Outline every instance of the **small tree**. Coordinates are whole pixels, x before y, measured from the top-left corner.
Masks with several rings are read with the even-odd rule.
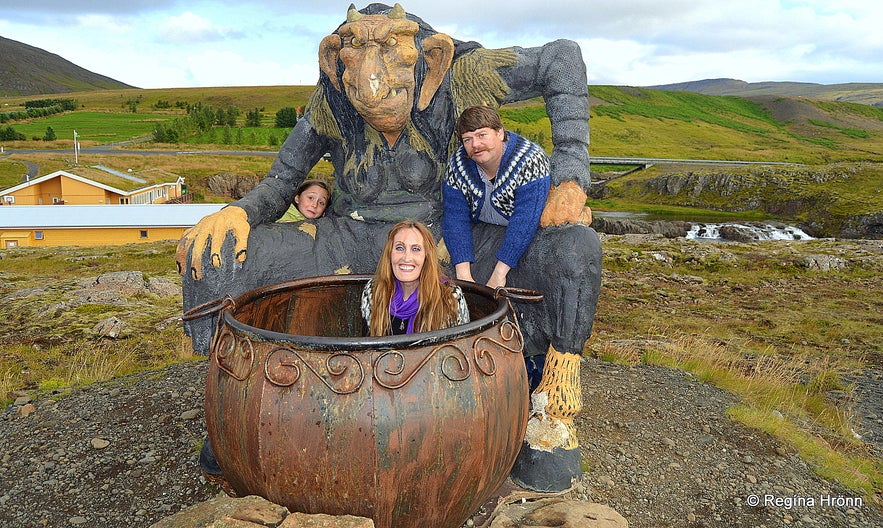
[[[245,127],[261,127],[261,111],[256,108],[246,112],[246,116]]]
[[[292,128],[296,125],[298,118],[297,110],[293,107],[285,107],[277,111],[275,117],[275,126],[278,128]]]
[[[239,109],[235,107],[228,107],[226,113],[226,121],[224,124],[231,126],[236,126],[236,122],[238,117],[240,113]]]
[[[0,129],[0,141],[18,141],[25,140],[26,138],[25,134],[17,132],[10,126],[8,126],[4,129]]]
[[[44,141],[53,141],[57,139],[56,133],[55,133],[54,129],[50,126],[48,126],[44,135],[43,138]]]

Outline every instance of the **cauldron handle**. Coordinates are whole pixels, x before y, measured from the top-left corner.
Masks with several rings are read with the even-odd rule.
[[[188,321],[196,319],[219,312],[230,306],[235,306],[235,302],[229,295],[222,298],[216,299],[199,305],[184,313],[181,320]]]
[[[511,301],[522,302],[531,302],[535,303],[543,300],[543,295],[540,293],[532,290],[507,287],[504,286],[494,289],[495,297],[505,297]]]
[[[543,297],[541,293],[532,290],[502,286],[495,288],[494,292],[495,298],[505,298],[512,316],[516,325],[520,328],[520,324],[518,320],[517,313],[512,304],[513,301],[531,302],[535,303],[542,301]]]

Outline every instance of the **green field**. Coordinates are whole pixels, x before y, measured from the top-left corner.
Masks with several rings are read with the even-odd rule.
[[[169,120],[175,116],[167,114],[153,113],[119,113],[88,111],[77,111],[33,120],[26,123],[8,123],[15,131],[25,134],[29,140],[33,137],[42,138],[48,127],[52,127],[58,139],[73,141],[73,131],[77,132],[80,142],[115,143],[151,135],[157,123]],[[38,143],[31,148],[40,148]]]

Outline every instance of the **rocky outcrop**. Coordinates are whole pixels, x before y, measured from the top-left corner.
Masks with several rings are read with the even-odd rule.
[[[855,238],[878,239],[883,239],[883,211],[875,214],[861,215],[848,218],[844,223],[843,227],[838,236],[841,238]]]
[[[595,215],[591,225],[597,232],[614,235],[635,234],[654,234],[669,238],[685,237],[692,225],[688,222],[680,221],[645,221],[629,219],[625,219],[607,218]]]
[[[858,206],[856,201],[839,195],[837,189],[849,185],[852,180],[861,181],[864,169],[860,165],[833,164],[821,167],[779,165],[762,165],[714,170],[690,170],[662,174],[643,183],[640,194],[655,193],[667,204],[730,212],[758,211],[782,219],[807,219],[797,225],[804,231],[816,238],[829,237],[879,239],[883,238],[883,211],[868,210],[868,206]]]
[[[252,174],[247,174],[243,175],[230,173],[219,173],[208,177],[206,185],[211,192],[218,195],[231,197],[235,199],[240,199],[258,183],[259,178]]]

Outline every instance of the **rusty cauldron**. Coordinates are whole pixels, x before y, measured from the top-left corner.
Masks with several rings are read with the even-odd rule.
[[[523,441],[528,415],[528,386],[522,353],[523,341],[509,300],[513,291],[495,291],[482,285],[461,282],[473,322],[446,330],[389,337],[365,337],[359,298],[368,276],[350,275],[301,279],[269,286],[220,301],[217,329],[212,343],[205,395],[207,432],[222,472],[238,494],[256,494],[297,512],[370,517],[378,528],[458,528],[501,486],[513,465]]]

